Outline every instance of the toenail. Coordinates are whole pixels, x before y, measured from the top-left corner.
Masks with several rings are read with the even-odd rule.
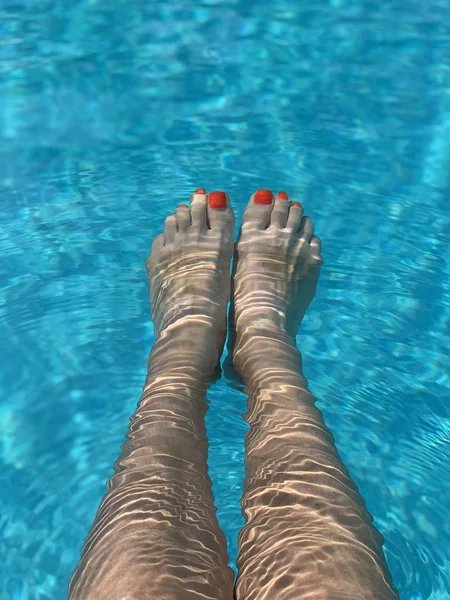
[[[288,200],[289,198],[286,192],[282,191],[278,192],[278,198],[284,200]]]
[[[202,188],[200,188],[195,191],[196,194],[206,194],[206,190]]]
[[[180,208],[184,209],[188,209],[190,208],[186,205],[182,205],[184,204],[180,205],[176,208],[180,209]]]
[[[297,207],[302,208],[302,205],[301,204],[297,202],[293,202],[292,205],[292,206],[296,206]]]
[[[254,198],[254,202],[257,204],[264,204],[268,205],[272,203],[273,195],[271,190],[258,190],[255,194]]]
[[[219,209],[226,208],[227,204],[227,200],[226,195],[223,191],[214,191],[209,194],[209,204],[210,208],[217,209]]]

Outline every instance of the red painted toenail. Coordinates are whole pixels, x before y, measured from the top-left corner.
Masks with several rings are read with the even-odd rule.
[[[226,208],[227,204],[227,200],[226,195],[223,191],[214,191],[209,194],[209,204],[210,208],[217,209],[219,209]]]
[[[200,188],[195,191],[196,194],[206,194],[206,190],[202,188]]]
[[[180,205],[177,207],[178,209],[182,208],[184,209],[188,209],[190,208],[186,205],[182,205],[184,204]]]
[[[255,194],[254,198],[254,202],[257,204],[264,204],[268,205],[272,203],[273,195],[271,190],[258,190]]]
[[[284,200],[288,200],[289,198],[286,192],[282,191],[278,192],[278,198]]]
[[[296,206],[297,207],[302,208],[302,205],[301,204],[297,202],[293,202],[292,205],[292,206]]]

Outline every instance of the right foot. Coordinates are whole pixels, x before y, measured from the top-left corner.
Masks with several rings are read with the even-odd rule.
[[[303,317],[315,293],[322,261],[320,239],[313,235],[313,225],[311,219],[303,216],[303,207],[295,201],[292,205],[285,193],[281,192],[274,198],[271,191],[261,190],[252,195],[243,216],[242,226],[235,252],[233,304],[231,311],[231,325],[237,336],[237,346],[233,349],[236,358],[240,335],[249,329],[286,333],[290,338],[294,338]]]

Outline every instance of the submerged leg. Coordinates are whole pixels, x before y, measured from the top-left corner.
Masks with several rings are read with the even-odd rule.
[[[156,238],[147,265],[152,313],[155,329],[155,342],[148,361],[148,373],[139,406],[131,419],[127,439],[83,549],[82,556],[70,582],[69,600],[231,600],[233,576],[227,565],[226,541],[217,521],[207,469],[207,443],[204,424],[206,387],[222,349],[229,289],[229,267],[233,244],[233,216],[224,193],[215,192],[208,197],[204,193],[192,195],[191,208],[180,206],[174,215],[167,218],[164,233]]]
[[[295,345],[295,335],[308,306],[314,296],[321,263],[320,240],[314,236],[312,223],[298,203],[291,204],[283,192],[273,199],[271,192],[262,190],[252,197],[244,215],[240,238],[237,245],[232,312],[235,330],[233,362],[246,383],[249,396],[247,419],[251,427],[246,438],[246,479],[243,502],[246,523],[240,535],[236,600],[326,600],[393,600],[397,598],[382,550],[382,536],[373,526],[363,499],[340,458],[332,436],[327,428],[302,375],[300,354]]]

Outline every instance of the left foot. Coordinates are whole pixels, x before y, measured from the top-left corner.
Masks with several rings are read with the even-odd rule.
[[[233,250],[233,241],[234,219],[227,195],[218,191],[206,194],[204,190],[199,190],[191,196],[190,207],[181,204],[174,213],[166,218],[164,232],[155,239],[151,253],[146,263],[150,290],[151,311],[155,329],[155,340],[172,326],[180,324],[184,330],[192,321],[208,323],[213,328],[216,341],[217,356],[214,361],[214,367],[221,352],[226,334],[226,309],[230,292],[230,262]]]

